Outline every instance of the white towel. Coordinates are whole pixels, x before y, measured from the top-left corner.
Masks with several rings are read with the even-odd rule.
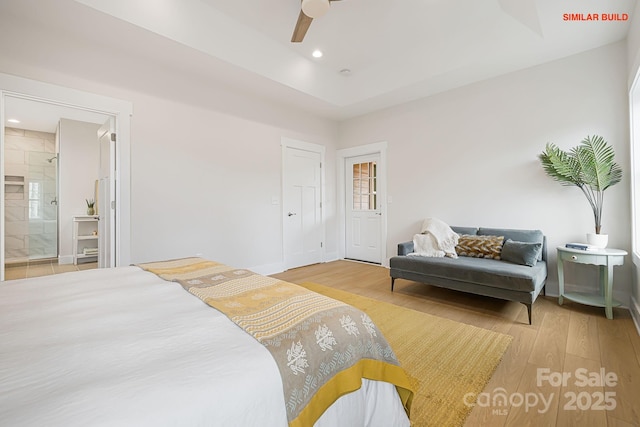
[[[439,257],[445,257],[457,258],[457,254],[454,247],[458,244],[459,235],[452,230],[448,225],[439,219],[431,218],[426,218],[423,223],[421,234],[416,234],[413,239],[414,245],[414,253],[410,254],[416,256]]]

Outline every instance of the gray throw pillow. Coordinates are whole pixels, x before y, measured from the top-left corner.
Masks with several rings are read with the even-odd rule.
[[[502,248],[501,258],[503,260],[518,264],[525,265],[532,267],[536,265],[537,261],[542,249],[542,243],[531,243],[514,241],[510,239],[507,239]]]

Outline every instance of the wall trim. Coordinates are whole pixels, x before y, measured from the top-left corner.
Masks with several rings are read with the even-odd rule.
[[[60,265],[64,265],[73,264],[73,255],[59,255],[58,258],[58,264]]]
[[[248,269],[258,274],[266,276],[281,273],[286,271],[285,263],[283,262],[276,263],[266,264],[249,268]],[[325,259],[321,262],[325,263],[339,260],[337,256],[337,252],[327,252],[324,257]]]
[[[329,252],[325,253],[325,258],[324,262],[327,262],[336,261],[340,259],[337,251],[331,251],[333,252]]]
[[[640,305],[636,299],[632,296],[631,295],[630,301],[631,301],[629,310],[630,312],[638,333],[639,336],[640,334]]]
[[[280,273],[285,271],[285,266],[284,262],[279,262],[277,263],[266,264],[249,268],[252,271],[258,274],[266,276],[268,275]]]

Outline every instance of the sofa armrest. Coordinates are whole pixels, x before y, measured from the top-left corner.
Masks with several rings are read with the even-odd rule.
[[[408,242],[399,243],[398,246],[398,254],[399,256],[408,255],[408,254],[413,252],[414,250],[414,246],[413,241]]]

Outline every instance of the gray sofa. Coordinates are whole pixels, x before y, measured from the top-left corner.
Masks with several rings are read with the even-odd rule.
[[[398,255],[390,259],[391,290],[393,291],[395,279],[404,279],[450,289],[522,303],[526,305],[530,324],[532,317],[532,306],[538,295],[544,291],[547,275],[547,257],[546,238],[541,230],[529,230],[463,227],[450,227],[460,235],[503,236],[505,243],[510,238],[509,251],[511,261],[460,256],[458,258],[410,256],[408,254],[413,252],[413,242],[399,243],[398,248]],[[524,265],[513,261],[512,248],[519,242],[526,242],[519,247],[537,247],[539,253],[533,255],[534,261],[528,261],[534,266]],[[530,245],[537,242],[542,245]],[[503,254],[507,247],[503,245]]]

